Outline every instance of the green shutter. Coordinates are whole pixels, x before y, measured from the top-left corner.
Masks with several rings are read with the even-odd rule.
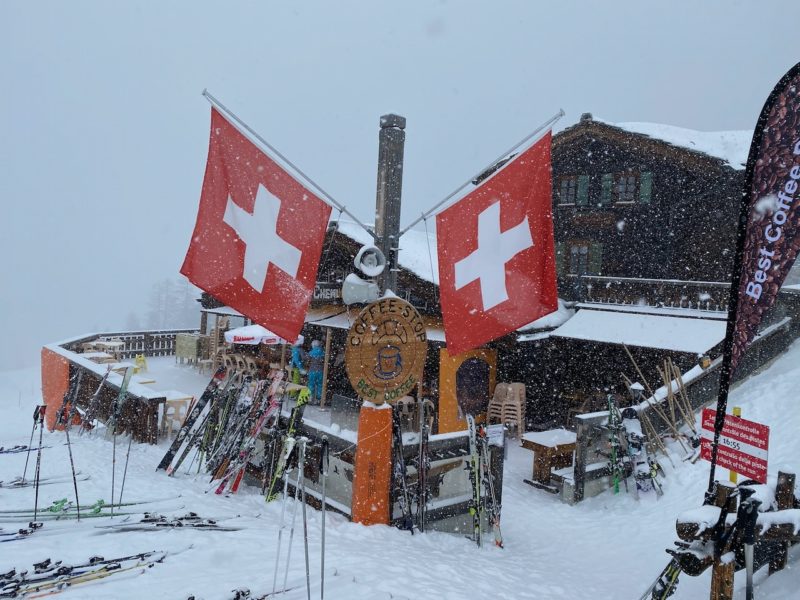
[[[556,264],[556,269],[557,275],[563,275],[565,272],[566,246],[564,242],[557,242],[555,245],[555,250],[556,254],[555,258]]]
[[[588,175],[581,175],[578,177],[577,188],[577,195],[576,204],[580,206],[586,206],[588,203],[588,183],[589,179]]]
[[[639,199],[640,203],[649,204],[651,200],[652,190],[652,172],[642,172],[640,175],[640,180]]]
[[[601,186],[601,198],[600,203],[604,205],[611,204],[612,200],[613,178],[613,174],[608,173],[602,175]]]
[[[602,253],[603,245],[600,243],[592,242],[589,247],[588,266],[588,273],[594,275],[598,275],[602,274]]]

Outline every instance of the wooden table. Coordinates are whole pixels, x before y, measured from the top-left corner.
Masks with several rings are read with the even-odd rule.
[[[179,428],[189,411],[190,406],[194,398],[190,395],[180,391],[174,390],[168,390],[163,393],[165,398],[159,431],[162,436],[167,433],[167,428],[171,434],[173,422],[176,422]],[[168,414],[171,409],[172,415]]]
[[[525,482],[544,490],[556,493],[557,489],[550,485],[551,473],[552,468],[563,468],[571,465],[576,445],[576,433],[563,429],[557,429],[539,432],[528,432],[523,435],[521,441],[523,447],[534,452],[532,480],[525,480]]]

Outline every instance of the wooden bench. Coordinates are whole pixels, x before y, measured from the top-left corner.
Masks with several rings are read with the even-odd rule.
[[[557,493],[558,489],[551,484],[551,473],[553,468],[557,469],[571,466],[576,445],[576,433],[563,429],[556,429],[540,432],[528,432],[523,435],[521,441],[523,447],[534,452],[532,479],[525,482],[536,487],[552,493]]]

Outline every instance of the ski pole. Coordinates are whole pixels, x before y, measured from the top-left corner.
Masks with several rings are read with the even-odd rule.
[[[131,449],[133,435],[131,431],[129,438],[129,442],[126,454],[125,464],[123,474],[120,493],[118,501],[121,505],[123,496],[125,483],[126,479],[127,470],[129,462],[129,457]]]
[[[65,418],[64,411],[66,407],[62,407],[57,416],[58,421],[63,424],[66,438],[75,494],[76,501],[77,521],[80,521],[80,507],[76,474],[69,433],[72,421],[77,410],[77,400],[84,372],[80,370],[74,390],[69,399],[70,409]]]
[[[284,488],[280,522],[276,555],[275,569],[274,572],[272,594],[276,594],[276,586],[279,564],[282,535],[285,525],[285,511],[288,493],[288,474],[287,472],[284,482]]]
[[[32,446],[32,442],[34,435],[39,415],[40,408],[37,404],[33,413],[33,423],[32,430],[29,443],[28,445],[26,461],[22,479],[23,483],[25,480],[29,458]]]
[[[326,515],[326,481],[329,469],[329,444],[327,436],[323,434],[319,469],[322,485],[321,530],[321,577],[320,600],[324,600],[325,561],[325,537]]]
[[[287,559],[283,584],[283,589],[286,589],[288,578],[288,573],[290,562],[293,540],[300,486],[300,478],[302,477],[303,465],[305,454],[305,442],[308,438],[301,438],[297,441],[301,444],[298,457],[298,465],[297,463],[298,472],[295,484],[295,491],[291,525],[290,530],[290,534],[287,552]]]
[[[39,407],[39,419],[40,435],[37,453],[37,459],[35,473],[35,496],[34,519],[34,523],[37,519],[38,513],[38,502],[39,490],[40,472],[42,441],[44,425],[44,417],[46,408],[46,404]]]
[[[307,600],[311,600],[310,581],[309,555],[308,546],[308,531],[307,520],[306,497],[306,492],[304,472],[304,461],[301,461],[298,474],[301,483],[302,497],[302,515],[303,521],[304,543],[305,562],[306,572]],[[304,459],[306,444],[304,440],[301,447],[301,455]]]

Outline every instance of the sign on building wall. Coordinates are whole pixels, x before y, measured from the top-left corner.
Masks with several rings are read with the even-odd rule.
[[[407,394],[421,381],[427,350],[426,328],[423,319],[412,305],[400,298],[384,298],[367,306],[361,311],[350,329],[346,344],[345,364],[350,382],[360,398],[376,403],[391,402]]]

